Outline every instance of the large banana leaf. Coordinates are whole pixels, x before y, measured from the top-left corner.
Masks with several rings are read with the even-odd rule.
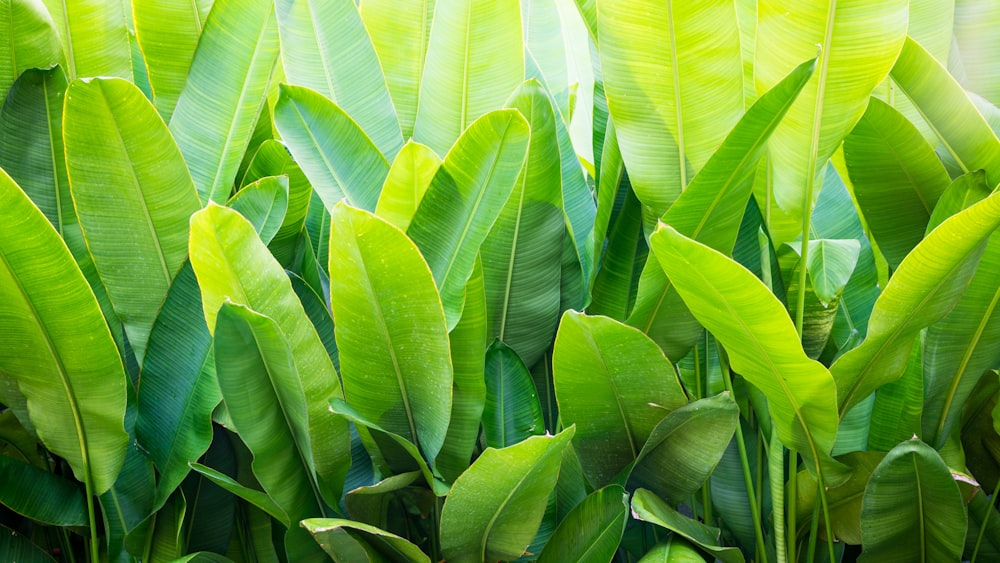
[[[120,357],[91,291],[72,257],[49,222],[7,174],[0,172],[0,205],[4,226],[0,231],[0,333],[0,374],[16,382],[18,393],[26,399],[30,424],[47,448],[68,462],[76,478],[87,485],[90,493],[99,495],[112,486],[123,462],[129,438],[124,428],[126,400],[126,378]]]
[[[873,97],[867,110],[852,132],[844,141],[844,154],[855,195],[879,248],[892,268],[896,268],[908,252],[922,239],[931,213],[938,199],[951,182],[944,167],[914,125],[890,106]]]
[[[404,538],[369,525],[349,520],[310,518],[300,523],[331,558],[338,562],[361,561],[388,561],[394,563],[430,563],[430,559],[416,546]]]
[[[25,71],[36,68],[45,69],[63,62],[64,58],[55,25],[41,0],[4,0],[0,7],[0,36],[6,37],[0,48],[0,96],[6,97],[8,91],[20,75]]]
[[[278,176],[283,175],[288,177],[288,206],[280,228],[268,246],[275,258],[284,265],[289,265],[293,260],[296,246],[304,223],[312,193],[312,188],[307,178],[281,142],[271,139],[263,142],[257,150],[250,162],[243,180],[244,185],[268,176]]]
[[[431,273],[415,245],[396,227],[372,214],[340,203],[331,212],[330,293],[346,401],[359,413],[385,430],[402,436],[419,447],[428,460],[434,460],[444,441],[451,411],[453,373],[444,314]]]
[[[518,0],[437,0],[420,84],[419,101],[414,129],[414,139],[430,147],[439,154],[446,154],[452,145],[473,122],[489,111],[501,108],[510,94],[524,79],[524,60],[520,4]]]
[[[349,464],[349,437],[346,424],[328,413],[329,398],[342,396],[339,381],[329,356],[294,292],[283,268],[274,260],[258,237],[251,224],[236,212],[213,203],[192,217],[190,250],[192,264],[202,292],[205,316],[210,331],[214,331],[218,309],[226,300],[248,307],[274,320],[291,347],[292,356],[307,398],[310,441],[313,448],[314,473],[318,476],[321,494],[328,503],[336,504]]]
[[[740,39],[735,4],[730,0],[703,0],[683,2],[663,2],[651,0],[612,0],[601,2],[597,17],[601,61],[608,103],[623,157],[637,197],[648,209],[650,218],[662,216],[683,191],[693,175],[701,169],[744,112],[743,77]],[[810,57],[802,55],[795,64]]]
[[[954,27],[954,47],[965,73],[963,82],[964,86],[989,100],[994,104],[1000,104],[1000,72],[996,65],[996,53],[1000,51],[1000,40],[995,31],[1000,22],[1000,6],[988,0],[955,0]]]
[[[236,210],[251,222],[263,243],[269,244],[283,224],[288,204],[289,193],[288,176],[268,176],[244,186],[226,205]]]
[[[558,320],[560,299],[560,262],[562,239],[565,231],[561,209],[559,145],[556,136],[555,120],[560,118],[554,113],[547,94],[539,82],[531,80],[519,87],[507,105],[516,109],[527,119],[531,132],[526,161],[510,197],[482,245],[481,252],[486,286],[488,311],[491,322],[491,334],[512,348],[528,366],[533,365],[551,344]]]
[[[763,156],[767,141],[812,75],[816,60],[801,63],[785,79],[759,98],[740,120],[684,192],[664,215],[663,220],[683,234],[725,253],[732,251],[752,187],[759,160]],[[701,327],[693,318],[655,260],[647,261],[640,280],[635,306],[627,322],[643,331],[657,342],[672,359],[682,358],[701,332]]]
[[[687,399],[669,362],[655,344],[639,331],[608,318],[567,311],[562,318],[553,351],[553,379],[562,422],[567,425],[576,424],[577,432],[574,446],[589,480],[594,486],[602,486],[610,482],[620,471],[635,460],[656,424],[669,412],[687,403]]]
[[[974,273],[983,249],[983,243],[1000,224],[1000,193],[994,195],[953,216],[934,229],[902,262],[876,302],[870,319],[867,338],[860,346],[843,355],[830,367],[837,384],[837,395],[841,416],[879,387],[898,378],[905,369],[914,338],[921,329],[945,317],[957,303]]]
[[[55,24],[62,42],[66,63],[65,70],[70,80],[80,77],[104,76],[131,79],[133,75],[129,31],[127,26],[125,4],[100,0],[43,0]]]
[[[408,227],[423,196],[441,165],[441,159],[428,147],[412,141],[406,143],[393,161],[381,191],[375,211],[376,214],[405,231]]]
[[[356,3],[351,0],[278,0],[275,4],[280,32],[282,60],[286,78],[290,84],[304,86],[319,92],[334,102],[355,120],[387,158],[393,159],[403,146],[403,140],[390,95],[375,50],[363,24]]]
[[[350,205],[370,211],[375,209],[380,191],[389,171],[389,163],[367,135],[340,107],[317,92],[300,86],[281,85],[274,115],[276,128],[327,208],[331,209],[340,200],[346,198]]]
[[[682,515],[661,499],[646,489],[639,489],[633,495],[631,505],[632,514],[635,519],[648,522],[667,529],[698,546],[725,563],[743,563],[744,558],[739,548],[719,546],[720,531],[716,528],[707,525]]]
[[[531,436],[544,434],[545,430],[537,392],[528,370],[516,352],[497,339],[487,348],[485,365],[486,398],[483,414],[483,433],[487,447],[502,448],[516,444]]]
[[[555,436],[536,436],[504,449],[487,449],[455,482],[442,510],[440,527],[442,555],[448,560],[457,563],[502,559],[507,560],[520,557],[535,535],[546,507],[548,494],[556,484],[563,452],[573,436],[574,430],[571,426]]]
[[[556,2],[545,0],[521,0],[526,68],[526,78],[536,78],[551,95],[553,106],[559,115],[568,123],[572,114],[570,106],[570,85],[567,52],[567,44],[570,40],[560,18],[560,8]]]
[[[5,455],[0,455],[0,503],[19,514],[36,521],[56,526],[86,526],[88,522],[86,508],[86,502],[78,483]]]
[[[729,354],[733,369],[764,394],[777,432],[783,444],[817,463],[828,460],[837,433],[836,384],[824,365],[807,357],[798,341],[796,330],[784,307],[762,282],[751,273],[721,253],[685,237],[672,228],[662,224],[651,237],[652,250],[686,304],[701,324],[719,340]]]
[[[64,119],[64,134],[67,168],[73,198],[79,220],[99,274],[141,366],[151,328],[172,281],[186,259],[190,216],[200,208],[200,201],[183,159],[166,126],[153,107],[135,86],[121,79],[75,80],[67,90]]]
[[[207,19],[185,83],[171,117],[169,125],[190,170],[202,202],[227,200],[265,98],[269,81],[278,55],[278,35],[272,0],[216,0]]]
[[[991,187],[1000,184],[1000,141],[962,88],[948,72],[944,65],[937,61],[922,45],[908,38],[892,71],[892,77],[906,95],[916,106],[937,134],[945,150],[957,161],[963,172],[969,172],[981,168],[985,170]]]
[[[623,321],[627,319],[636,301],[638,284],[648,256],[648,249],[643,231],[642,205],[626,183],[622,188],[626,193],[606,238],[601,238],[601,244],[604,255],[591,289],[592,299],[586,310],[589,314],[606,316]]]
[[[892,450],[875,469],[865,490],[861,515],[863,552],[859,561],[866,562],[903,561],[958,561],[963,551],[967,518],[960,490],[947,466],[934,449],[915,439],[901,443]]]
[[[815,56],[818,47],[820,52],[817,72],[772,136],[769,153],[772,174],[773,196],[780,208],[794,220],[791,225],[803,220],[802,213],[810,213],[817,197],[826,162],[864,113],[872,90],[886,78],[902,47],[907,28],[908,0],[888,0],[875,4],[829,0],[761,0],[758,4],[758,23],[754,73],[758,93],[766,91],[785,76],[788,71],[804,59]],[[795,238],[802,231],[800,223],[797,230],[776,233],[779,243]]]
[[[133,0],[132,7],[136,38],[141,49],[153,95],[153,101],[164,120],[169,121],[188,76],[188,72],[212,4],[212,0],[183,1],[179,0]]]
[[[471,274],[479,249],[510,196],[527,154],[530,132],[527,122],[516,110],[500,110],[484,115],[465,131],[448,154],[422,199],[407,231],[408,236],[416,243],[431,269],[439,290],[450,329],[454,327],[461,312],[465,285]]]
[[[546,544],[538,560],[543,563],[574,561],[582,563],[607,563],[611,561],[625,530],[629,512],[628,494],[620,485],[613,485],[596,491],[588,496],[569,512],[556,529]]]
[[[274,321],[243,306],[224,303],[220,309],[215,329],[215,358],[219,387],[236,431],[253,454],[253,471],[264,490],[294,523],[308,516],[322,516],[324,512],[323,502],[313,483],[310,467],[312,454],[309,444],[306,399],[291,354],[291,348]],[[305,532],[297,526],[290,526],[286,535],[285,545],[288,555],[298,561],[323,560],[316,546],[305,540]]]

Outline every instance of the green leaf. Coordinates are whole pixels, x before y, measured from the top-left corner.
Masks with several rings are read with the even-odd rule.
[[[282,62],[288,82],[315,90],[334,102],[356,121],[359,127],[364,130],[383,154],[390,159],[394,158],[404,144],[399,124],[375,50],[363,24],[356,3],[351,0],[339,0],[320,2],[313,0],[278,0],[275,5],[281,39]]]
[[[309,442],[306,400],[292,357],[289,344],[274,321],[243,306],[226,303],[220,309],[215,329],[216,366],[219,387],[236,431],[253,455],[253,472],[265,491],[288,517],[291,522],[297,522],[305,517],[325,514],[323,503],[311,477],[312,453]],[[306,559],[315,558],[316,548],[304,540],[302,529],[291,525],[284,539],[289,557]]]
[[[214,332],[218,310],[227,299],[236,304],[244,305],[272,319],[290,344],[293,360],[307,398],[310,441],[313,448],[314,472],[317,476],[321,494],[328,503],[336,504],[348,468],[349,438],[346,425],[328,414],[329,398],[342,396],[338,377],[322,343],[294,292],[283,269],[268,252],[249,223],[235,211],[213,204],[192,216],[191,229],[191,261],[202,292],[206,320],[210,331]]]
[[[290,524],[288,517],[276,503],[264,492],[246,487],[227,475],[209,467],[196,463],[191,463],[190,468],[213,483],[263,511],[279,522],[286,526]]]
[[[385,75],[385,81],[392,99],[404,140],[412,137],[417,111],[420,83],[435,10],[435,0],[367,0],[360,5],[361,16]]]
[[[946,170],[914,125],[890,106],[872,97],[867,111],[844,142],[844,155],[859,207],[869,220],[869,227],[890,267],[896,268],[905,256],[923,237],[927,223],[938,199],[950,183]]]
[[[690,543],[678,535],[671,535],[667,540],[651,548],[639,561],[639,563],[704,563],[706,558]]]
[[[545,429],[537,392],[528,370],[517,353],[500,341],[495,339],[486,352],[485,380],[486,384],[486,399],[483,414],[483,432],[487,447],[502,448],[516,444],[531,436],[544,434]]]
[[[51,563],[55,561],[50,555],[39,547],[32,543],[30,539],[5,526],[0,525],[0,556],[7,560],[25,563]]]
[[[396,563],[430,563],[430,559],[413,544],[404,538],[369,525],[349,520],[312,518],[304,520],[301,524],[313,537],[320,546],[336,561],[349,561],[343,557],[347,554],[342,551],[345,542],[362,543],[375,552],[378,559]]]
[[[602,486],[610,482],[620,471],[635,460],[657,423],[668,413],[686,404],[687,400],[670,363],[654,343],[637,330],[608,318],[567,311],[562,318],[553,351],[553,379],[562,422],[566,425],[576,424],[577,433],[574,445],[588,479],[594,486]]]
[[[535,535],[545,510],[548,494],[556,484],[563,452],[573,436],[574,430],[571,426],[555,436],[536,436],[504,449],[488,448],[455,482],[442,510],[440,527],[442,556],[456,563],[502,559],[506,560],[520,557]]]
[[[640,276],[648,257],[648,249],[643,231],[642,218],[642,205],[626,183],[622,188],[627,191],[608,233],[606,242],[602,239],[604,254],[591,291],[592,299],[586,310],[589,314],[606,316],[622,321],[626,319],[635,304]],[[656,266],[660,278],[665,279],[660,268]]]
[[[279,176],[270,176],[258,180],[241,188],[239,192],[228,201],[227,205],[237,211],[251,222],[263,242],[269,244],[283,224],[288,204],[289,192],[289,183],[287,177]]]
[[[412,141],[406,143],[393,161],[380,194],[375,210],[376,214],[405,231],[408,227],[419,204],[441,165],[441,159],[428,147]]]
[[[699,3],[613,0],[601,2],[597,17],[601,61],[608,103],[623,157],[637,197],[648,208],[650,217],[659,217],[671,206],[696,172],[701,169],[744,112],[742,59],[736,10],[732,0],[712,0]],[[797,63],[809,57],[801,56]]]
[[[243,180],[244,185],[269,176],[279,176],[283,175],[288,177],[288,204],[282,224],[268,246],[275,258],[284,265],[290,265],[295,255],[295,247],[301,234],[312,193],[312,188],[304,174],[292,158],[287,149],[281,142],[270,139],[264,141],[257,150],[250,162]]]
[[[620,485],[613,485],[594,492],[573,508],[560,523],[553,534],[549,539],[538,560],[542,563],[572,561],[591,563],[606,563],[611,562],[625,529],[629,514],[628,494]]]
[[[806,266],[811,288],[824,307],[828,306],[837,300],[849,281],[857,265],[860,253],[860,243],[854,239],[839,240],[835,239],[809,239],[808,262]],[[787,243],[800,257],[802,253],[802,241]]]
[[[832,377],[823,365],[807,357],[798,341],[796,330],[783,305],[754,275],[721,253],[685,237],[667,225],[661,225],[651,237],[652,250],[680,295],[701,324],[719,340],[729,354],[733,369],[765,395],[775,427],[783,444],[817,463],[828,459],[837,433],[836,386]]]
[[[166,126],[153,107],[135,86],[121,79],[74,80],[66,94],[64,134],[67,168],[73,199],[82,229],[99,274],[141,366],[151,328],[172,281],[187,257],[189,218],[200,206],[198,196],[183,159]]]
[[[839,486],[825,491],[830,514],[832,531],[837,539],[851,545],[860,545],[862,541],[861,514],[864,491],[870,480],[872,473],[885,456],[883,452],[851,452],[840,459],[851,468],[851,475],[847,481]],[[808,471],[800,471],[797,477],[797,514],[812,514],[817,500],[817,483]],[[803,519],[800,523],[799,533],[804,533],[809,525],[808,519]]]
[[[0,7],[0,35],[6,38],[0,49],[0,96],[6,98],[8,91],[22,73],[30,69],[46,69],[63,62],[62,47],[53,21],[42,0],[5,0]]]
[[[925,398],[922,358],[922,347],[921,339],[917,338],[912,350],[906,369],[900,378],[879,388],[869,416],[868,441],[868,449],[876,451],[889,451],[897,444],[921,433],[921,419]]]
[[[132,7],[136,39],[141,49],[153,95],[152,100],[165,121],[169,121],[185,84],[205,23],[212,5],[212,0],[183,1],[179,0],[133,0]]]
[[[902,262],[876,302],[869,324],[867,337],[861,345],[840,357],[831,367],[837,385],[841,416],[880,386],[895,380],[904,372],[914,338],[921,329],[944,318],[957,303],[974,273],[983,249],[983,242],[1000,224],[1000,195],[994,195],[949,218],[931,232]]]
[[[0,456],[0,503],[17,513],[33,520],[55,526],[88,526],[85,498],[78,484],[62,477],[4,455]]]
[[[811,210],[818,196],[826,162],[863,115],[873,89],[886,78],[901,49],[907,30],[908,0],[889,0],[873,6],[824,0],[809,0],[792,5],[785,0],[762,0],[758,5],[758,24],[754,68],[754,76],[758,93],[768,90],[804,59],[815,56],[820,50],[817,72],[769,140],[769,154],[774,200],[797,227],[797,231],[777,233],[778,243],[793,239],[800,233],[803,212]]]
[[[363,416],[388,431],[402,436],[419,447],[428,460],[434,460],[444,441],[450,416],[453,375],[445,318],[431,273],[415,245],[396,227],[370,213],[339,203],[331,212],[330,293],[346,401]]]
[[[752,188],[759,160],[763,156],[767,141],[813,73],[815,59],[799,64],[783,81],[761,96],[740,120],[684,192],[664,215],[663,220],[683,234],[727,254],[732,251]],[[701,326],[694,320],[668,279],[655,260],[648,260],[640,278],[635,306],[627,322],[643,331],[659,344],[670,357],[677,359],[684,356],[701,332]]]
[[[128,441],[123,422],[126,403],[126,378],[121,361],[96,301],[75,261],[48,221],[6,173],[0,173],[0,206],[4,227],[0,232],[0,293],[6,297],[0,301],[0,372],[16,382],[18,391],[26,400],[31,425],[47,448],[68,462],[77,480],[87,483],[93,495],[103,493],[112,485],[122,465]]]
[[[431,269],[444,306],[449,329],[454,327],[461,313],[464,287],[472,272],[476,255],[512,192],[527,153],[530,132],[527,122],[516,110],[499,110],[485,115],[468,128],[445,158],[420,204],[406,233],[416,243]]]
[[[1000,141],[962,88],[948,72],[946,68],[920,45],[908,38],[892,71],[892,77],[910,100],[914,102],[921,114],[935,131],[948,154],[956,160],[964,173],[983,168],[990,186],[995,188],[1000,182]]]
[[[281,84],[274,116],[276,128],[327,208],[331,209],[341,199],[345,199],[353,206],[370,211],[375,209],[380,191],[389,171],[389,164],[363,130],[338,106],[318,93],[303,87]]]
[[[202,202],[227,200],[262,107],[270,78],[278,55],[278,36],[273,4],[270,0],[215,0],[194,55],[186,81],[170,120],[170,128],[190,170]]]
[[[66,72],[69,79],[100,76],[122,78],[131,80],[133,76],[129,31],[127,27],[125,4],[100,0],[75,0],[71,1],[43,0],[61,38],[66,58]]]
[[[914,439],[899,444],[887,455],[874,471],[864,494],[861,517],[863,551],[859,561],[958,561],[963,550],[967,517],[959,489],[949,469],[937,452],[919,440]]]
[[[733,436],[739,419],[739,408],[728,392],[702,399],[683,406],[669,413],[656,425],[638,456],[628,478],[628,488],[648,488],[655,494],[676,504],[685,501],[703,485],[717,466]]]
[[[1000,104],[1000,74],[995,65],[995,58],[992,54],[998,52],[1000,45],[995,34],[991,32],[1000,22],[1000,6],[985,0],[956,0],[954,18],[954,46],[964,71],[964,87],[983,96],[995,104]]]
[[[632,512],[633,518],[651,523],[669,530],[689,541],[706,551],[725,563],[741,563],[745,560],[739,548],[729,547],[722,547],[719,542],[720,531],[716,528],[711,527],[686,517],[682,515],[648,490],[640,489],[633,494],[632,501]]]
[[[488,112],[501,108],[510,94],[524,79],[524,60],[520,4],[518,0],[437,0],[420,84],[419,101],[414,128],[414,140],[427,145],[439,154],[445,154],[473,122]]]

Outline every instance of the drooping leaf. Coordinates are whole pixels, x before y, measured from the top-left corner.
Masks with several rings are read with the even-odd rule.
[[[414,127],[414,140],[427,145],[439,154],[445,154],[472,123],[488,112],[501,108],[510,94],[525,78],[520,4],[518,0],[437,0],[420,81],[419,101]],[[413,64],[422,52],[407,60]]]
[[[340,199],[346,199],[353,206],[370,211],[375,209],[379,193],[389,171],[389,164],[363,130],[337,105],[320,94],[305,87],[281,85],[274,115],[276,128],[327,208],[331,209]]]
[[[56,526],[86,526],[88,523],[85,499],[79,485],[65,478],[4,455],[0,456],[0,503],[19,514],[36,521]]]
[[[405,231],[408,227],[421,200],[441,165],[441,160],[429,147],[408,140],[393,161],[380,194],[375,210],[376,214]]]
[[[720,533],[718,529],[706,525],[682,515],[654,494],[645,489],[639,489],[633,494],[631,506],[633,517],[639,520],[649,522],[667,529],[700,547],[725,563],[741,563],[745,560],[739,548],[720,546],[719,539]]]
[[[499,110],[485,115],[468,128],[445,158],[420,204],[406,233],[415,242],[430,267],[441,296],[449,328],[453,328],[461,313],[464,287],[471,274],[479,249],[511,194],[527,153],[530,132],[527,122],[516,110]]]
[[[76,263],[50,223],[6,173],[0,173],[0,205],[4,226],[0,231],[0,320],[0,373],[16,382],[18,393],[26,399],[30,424],[47,448],[68,462],[77,480],[89,484],[93,494],[103,493],[112,485],[122,465],[128,441],[123,423],[126,404],[126,378],[121,360],[95,299]]]
[[[516,352],[498,340],[494,340],[486,352],[485,376],[486,388],[486,399],[483,414],[483,432],[487,447],[502,448],[516,444],[531,436],[544,434],[544,424],[537,392],[528,370]]]
[[[268,0],[215,0],[193,57],[187,79],[170,119],[170,129],[186,161],[202,202],[227,200],[262,107],[270,78],[278,55],[278,35],[273,3]]]
[[[275,5],[278,19],[283,67],[288,83],[307,87],[320,93],[332,101],[354,120],[388,159],[392,160],[404,145],[393,104],[374,48],[363,23],[356,3],[351,0],[339,0],[319,2],[312,0],[279,0]]]
[[[66,60],[65,70],[69,79],[100,76],[132,79],[133,73],[125,4],[95,0],[60,1],[54,0],[43,0],[60,36]]]
[[[543,563],[552,562],[573,561],[591,563],[607,563],[611,561],[623,534],[629,513],[628,494],[620,485],[613,485],[594,492],[588,496],[569,512],[550,537],[538,560]]]
[[[288,517],[276,503],[263,491],[249,488],[227,475],[209,467],[196,463],[190,463],[191,469],[227,491],[263,511],[276,520],[287,526],[289,522]]]
[[[556,484],[563,452],[573,436],[574,430],[571,426],[555,436],[536,436],[504,449],[488,448],[455,482],[442,510],[440,527],[442,556],[457,563],[501,559],[514,559],[520,557],[533,538],[543,516],[548,494]]]
[[[242,188],[229,201],[226,205],[236,210],[251,222],[263,242],[269,244],[283,224],[288,204],[289,192],[288,178],[281,176],[272,176],[263,178]]]
[[[74,80],[67,91],[64,120],[64,135],[68,177],[78,217],[99,274],[141,365],[150,331],[171,283],[187,257],[189,218],[200,206],[198,195],[183,159],[166,126],[153,107],[135,86],[121,79]]]
[[[63,52],[55,26],[42,0],[5,0],[0,7],[0,35],[6,38],[0,49],[0,96],[6,98],[8,91],[21,74],[30,69],[47,69],[64,61]]]
[[[605,317],[590,317],[569,310],[562,317],[553,352],[553,377],[561,421],[567,425],[576,424],[577,432],[574,447],[580,458],[585,473],[593,485],[602,486],[608,483],[624,468],[635,460],[657,423],[668,413],[685,404],[687,400],[670,363],[654,343],[637,330]]]
[[[875,469],[865,490],[861,515],[863,551],[859,561],[954,561],[959,559],[963,550],[967,517],[959,489],[948,468],[937,452],[919,440],[905,441],[892,449]]]
[[[445,318],[431,273],[415,245],[396,227],[372,214],[340,203],[331,212],[330,293],[346,401],[363,416],[388,431],[400,435],[417,445],[429,460],[433,460],[443,445],[450,415],[453,374]]]
[[[0,556],[7,560],[28,563],[51,563],[57,561],[45,551],[36,545],[27,537],[5,526],[0,525]]]
[[[301,524],[313,537],[326,553],[336,561],[358,561],[347,557],[351,548],[343,544],[363,543],[366,552],[372,550],[370,561],[385,561],[395,563],[430,563],[430,559],[415,545],[404,538],[369,525],[349,520],[311,518],[304,520]]]

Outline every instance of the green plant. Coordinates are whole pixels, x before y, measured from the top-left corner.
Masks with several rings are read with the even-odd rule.
[[[1000,109],[1000,73],[994,63],[1000,7],[990,0],[795,1],[772,0],[364,0],[68,1],[3,0],[0,18],[0,129],[0,559],[23,561],[704,561],[983,561],[1000,559],[1000,312]]]

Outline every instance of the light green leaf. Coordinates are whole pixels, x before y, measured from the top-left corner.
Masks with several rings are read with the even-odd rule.
[[[902,47],[907,28],[908,0],[886,0],[875,5],[851,2],[833,2],[829,0],[762,0],[758,4],[758,26],[754,74],[758,93],[766,91],[783,78],[799,62],[820,52],[816,75],[807,85],[769,141],[773,196],[782,211],[798,224],[804,212],[810,212],[818,196],[826,162],[864,113],[872,90],[886,78]],[[776,232],[778,243],[793,239],[802,229],[799,223],[797,232]]]
[[[336,561],[351,561],[341,549],[344,541],[362,543],[389,562],[398,563],[430,563],[430,559],[413,544],[406,539],[372,526],[351,520],[311,518],[301,522],[302,526],[310,533],[318,544]]]
[[[861,516],[863,550],[859,562],[885,561],[958,561],[963,550],[967,517],[959,489],[949,469],[936,451],[916,439],[899,444],[886,456],[874,471],[864,493]]]
[[[565,229],[561,209],[559,150],[555,125],[556,115],[542,86],[536,80],[530,80],[517,89],[507,104],[527,119],[531,132],[526,161],[511,195],[481,247],[491,334],[512,348],[527,366],[533,365],[551,345],[558,320],[560,297],[560,265],[561,247]]]
[[[243,180],[244,186],[267,176],[288,176],[288,206],[281,225],[268,247],[279,262],[286,266],[292,263],[295,252],[295,248],[302,230],[312,193],[312,188],[304,174],[292,158],[287,149],[281,142],[271,139],[262,142],[250,162]]]
[[[955,0],[954,27],[954,45],[965,72],[963,85],[970,90],[976,92],[995,104],[1000,104],[1000,72],[996,67],[995,53],[1000,52],[1000,40],[994,32],[1000,22],[1000,6],[987,0]]]
[[[571,63],[567,56],[567,33],[560,19],[560,9],[556,2],[545,0],[521,0],[526,71],[526,78],[536,78],[551,95],[553,108],[568,124],[572,114],[570,104],[571,92],[568,67]]]
[[[6,39],[0,47],[0,96],[6,98],[8,91],[21,74],[30,69],[46,69],[63,62],[64,58],[55,25],[42,0],[4,0],[0,7],[0,35]]]
[[[311,88],[333,101],[357,122],[387,158],[393,159],[403,146],[403,140],[390,95],[375,50],[363,24],[356,3],[351,0],[338,0],[319,2],[312,0],[278,0],[275,5],[278,19],[284,70],[288,83]]]
[[[316,92],[302,87],[281,84],[274,117],[276,128],[327,208],[331,209],[340,199],[346,199],[353,206],[370,211],[375,209],[380,191],[389,171],[389,164],[365,133],[340,107]]]
[[[428,460],[434,460],[444,441],[450,416],[453,375],[445,318],[431,273],[415,245],[397,228],[372,214],[340,203],[331,212],[330,293],[346,401],[363,416],[387,431],[400,435],[419,447]]]
[[[520,0],[437,0],[420,86],[419,101],[414,129],[414,140],[427,145],[439,154],[445,154],[473,122],[488,112],[502,107],[509,95],[524,79],[524,60]]]
[[[516,110],[499,110],[485,115],[468,128],[445,158],[420,204],[406,233],[416,243],[431,269],[444,306],[449,329],[455,327],[462,309],[463,292],[480,248],[512,192],[526,156],[530,134],[528,124]]]
[[[944,318],[957,303],[974,273],[983,249],[983,242],[1000,224],[1000,195],[995,194],[939,224],[903,261],[874,305],[867,337],[861,345],[840,357],[830,368],[837,383],[841,417],[878,387],[898,378],[904,371],[914,338],[921,329]]]
[[[550,537],[538,560],[543,563],[572,561],[591,563],[606,563],[611,562],[625,529],[629,514],[628,494],[620,485],[613,485],[594,492],[588,496],[569,512]]]
[[[732,439],[739,420],[739,407],[727,392],[711,397],[702,399],[683,406],[669,413],[656,425],[638,456],[628,479],[628,488],[645,488],[675,504],[684,502],[702,486],[714,470]]]
[[[214,333],[218,309],[226,300],[248,307],[272,319],[290,344],[293,360],[307,398],[310,441],[313,446],[314,471],[319,481],[320,491],[327,503],[336,504],[349,464],[349,439],[346,423],[328,415],[329,398],[342,396],[338,377],[322,343],[294,292],[284,270],[269,253],[250,224],[235,211],[212,203],[191,218],[191,261],[201,289],[208,329]]]
[[[361,15],[385,75],[385,81],[392,99],[404,140],[412,137],[417,113],[420,83],[435,10],[435,0],[366,0],[360,4]]]
[[[514,351],[499,340],[494,340],[486,352],[485,378],[486,386],[486,399],[483,414],[483,432],[487,447],[502,448],[516,444],[531,436],[544,434],[545,428],[537,392],[528,370],[519,356]]]
[[[806,266],[812,289],[823,305],[827,306],[837,300],[847,284],[857,265],[860,252],[860,242],[853,239],[842,240],[836,239],[809,239],[808,262]],[[801,257],[801,240],[787,244]]]
[[[141,366],[152,326],[171,283],[187,257],[189,218],[201,205],[180,153],[166,126],[153,107],[135,86],[121,79],[74,80],[66,94],[64,135],[68,177],[78,217],[99,274]]]
[[[185,83],[207,18],[212,5],[212,0],[133,0],[132,7],[136,38],[141,49],[153,95],[152,99],[163,119],[169,122]]]
[[[686,304],[701,324],[719,340],[729,354],[733,369],[764,394],[777,432],[783,444],[802,453],[804,457],[818,463],[828,460],[837,433],[836,387],[832,377],[823,365],[807,357],[798,341],[796,330],[783,305],[754,275],[724,255],[681,235],[671,227],[661,224],[651,238],[651,249]]]
[[[288,176],[270,176],[258,180],[241,188],[226,204],[237,211],[251,222],[263,242],[269,244],[283,224],[288,204],[289,192]]]
[[[670,363],[654,343],[637,330],[608,318],[567,311],[562,318],[553,351],[553,379],[562,422],[567,425],[576,424],[578,433],[573,444],[588,478],[594,486],[603,486],[637,458],[643,445],[656,425],[667,413],[686,404],[687,400]]]
[[[227,200],[265,99],[268,85],[278,54],[278,34],[271,0],[215,0],[191,63],[187,79],[170,120],[170,128],[190,170],[202,202]]]
[[[100,76],[132,79],[133,75],[129,37],[124,3],[99,0],[43,0],[59,33],[66,58],[66,72],[69,79]]]
[[[921,433],[921,419],[925,398],[922,358],[922,343],[918,336],[912,349],[906,369],[899,379],[879,388],[869,415],[867,449],[875,451],[889,451],[897,444]]]
[[[457,563],[502,559],[506,560],[520,557],[533,538],[543,516],[549,492],[555,487],[563,452],[573,436],[574,428],[570,427],[555,436],[535,436],[509,448],[499,449],[488,448],[455,482],[442,510],[440,527],[442,555],[448,560]]]
[[[938,199],[951,182],[946,170],[915,126],[890,106],[873,97],[867,110],[852,132],[844,141],[844,154],[856,198],[881,251],[892,268],[896,268],[905,256],[922,238],[930,215]]]
[[[18,391],[26,400],[31,425],[47,448],[68,462],[77,480],[87,483],[93,494],[103,493],[112,485],[122,465],[128,441],[123,422],[126,403],[126,378],[120,358],[95,300],[74,260],[47,220],[6,173],[0,173],[0,208],[5,226],[0,231],[0,302],[0,372],[16,382]]]
[[[720,530],[683,516],[648,490],[640,489],[633,494],[632,501],[632,512],[633,518],[660,526],[669,530],[700,547],[725,563],[741,563],[745,560],[739,548],[720,546],[719,540]]]
[[[624,160],[637,197],[648,209],[650,218],[662,216],[677,198],[693,176],[708,160],[744,112],[743,74],[739,31],[735,6],[731,0],[705,0],[697,2],[663,2],[651,0],[613,0],[601,2],[597,17],[601,61],[609,107]],[[811,55],[798,57],[796,64]],[[782,70],[782,77],[789,71],[789,67]]]
[[[408,227],[424,194],[441,166],[441,159],[428,147],[412,141],[406,143],[393,161],[380,194],[375,210],[376,214],[405,231]]]

